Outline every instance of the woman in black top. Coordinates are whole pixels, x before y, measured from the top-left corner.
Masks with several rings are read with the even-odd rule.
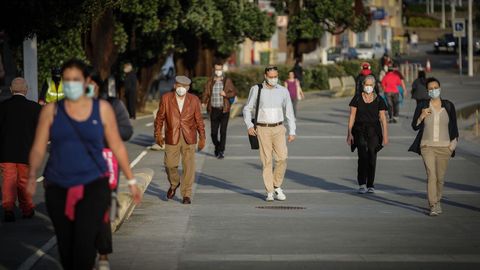
[[[385,114],[387,107],[383,99],[374,92],[374,86],[376,82],[374,76],[367,76],[363,82],[363,93],[355,95],[350,103],[350,114],[348,127],[347,144],[351,146],[352,152],[357,148],[358,150],[358,171],[357,178],[359,186],[358,192],[362,194],[375,192],[374,185],[375,172],[377,153],[384,145],[388,144],[388,135],[386,115]]]

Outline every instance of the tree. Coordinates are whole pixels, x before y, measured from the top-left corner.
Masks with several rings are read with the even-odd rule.
[[[350,29],[355,32],[361,32],[366,30],[371,23],[370,12],[363,5],[362,0],[326,0],[322,1],[312,0],[278,0],[276,3],[276,8],[279,13],[284,13],[289,15],[289,22],[287,35],[288,47],[288,61],[292,62],[294,58],[301,57],[302,53],[307,53],[315,50],[319,40],[326,31],[335,34],[343,33],[345,30]]]

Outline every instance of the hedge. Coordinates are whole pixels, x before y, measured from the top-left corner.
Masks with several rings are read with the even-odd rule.
[[[356,77],[360,70],[361,63],[366,62],[363,60],[352,60],[329,65],[320,65],[305,67],[302,87],[304,91],[319,90],[329,90],[328,79],[334,77],[351,76]],[[252,86],[261,82],[264,80],[264,67],[255,66],[257,67],[249,67],[225,73],[231,79],[238,90],[239,97],[244,98],[248,97],[249,91]],[[208,78],[206,77],[195,77],[192,81],[192,92],[201,95],[204,85]],[[292,68],[283,64],[278,66],[280,84],[287,79],[289,70]],[[379,60],[367,60],[371,65],[373,74],[378,74],[379,70]]]

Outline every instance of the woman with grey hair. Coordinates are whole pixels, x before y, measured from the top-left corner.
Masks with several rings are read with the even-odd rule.
[[[386,115],[385,114],[387,107],[383,99],[375,93],[374,88],[376,81],[374,77],[370,75],[363,80],[363,91],[353,97],[350,103],[350,115],[348,125],[347,144],[351,146],[352,153],[357,147],[358,157],[358,167],[357,178],[359,186],[358,192],[362,194],[375,192],[374,184],[376,165],[377,153],[384,145],[388,144],[388,135]]]

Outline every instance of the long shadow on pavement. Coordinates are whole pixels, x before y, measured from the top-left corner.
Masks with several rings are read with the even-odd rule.
[[[345,194],[356,197],[389,205],[398,207],[416,212],[422,214],[426,214],[427,209],[415,205],[402,202],[382,197],[375,194],[364,195],[358,194],[351,187],[335,183],[333,183],[322,178],[291,170],[288,168],[285,177],[292,180],[297,183],[307,186],[327,190],[333,192]],[[350,193],[339,192],[338,190],[344,190],[347,189],[352,189],[352,192]],[[259,164],[247,163],[255,168],[261,168]]]
[[[209,175],[202,173],[199,178],[198,183],[199,185],[216,187],[222,189],[233,191],[243,195],[253,197],[259,199],[263,199],[264,195],[254,191],[238,186],[224,179],[219,178],[215,176]]]
[[[449,199],[448,198],[447,196],[443,196],[442,200],[442,204],[446,204],[448,205],[466,209],[474,211],[480,212],[480,208],[473,206],[461,203],[456,202]],[[400,187],[384,184],[380,184],[376,183],[375,186],[380,190],[384,189],[385,190],[394,190],[410,192],[411,190],[403,188],[398,188]],[[424,199],[426,200],[426,196],[422,194],[414,193],[404,194],[400,192],[397,194],[404,197],[413,197],[417,198]],[[353,179],[343,178],[343,180],[351,181],[353,183],[357,183],[357,181]]]

